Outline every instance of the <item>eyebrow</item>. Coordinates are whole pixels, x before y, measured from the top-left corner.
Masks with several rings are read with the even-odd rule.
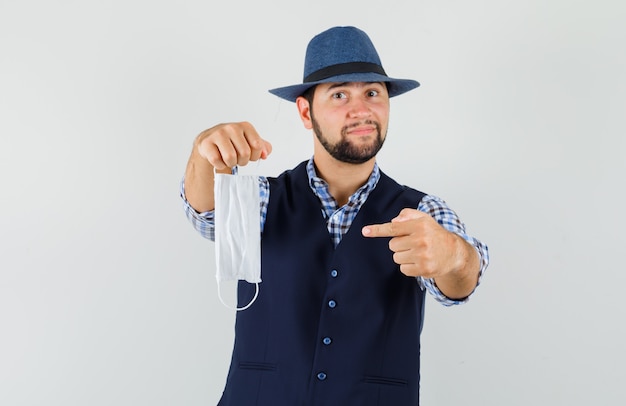
[[[335,89],[335,88],[347,86],[351,83],[364,83],[364,87],[365,86],[372,84],[378,84],[382,86],[384,86],[384,83],[382,82],[341,82],[339,83],[335,83],[330,86],[329,87],[327,90],[328,91]]]

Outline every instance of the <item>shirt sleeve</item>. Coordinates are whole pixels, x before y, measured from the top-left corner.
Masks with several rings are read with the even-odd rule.
[[[205,238],[215,241],[215,211],[211,210],[206,212],[198,212],[191,206],[186,198],[184,184],[184,178],[182,178],[180,186],[180,194],[185,212],[188,219],[196,230]]]
[[[441,199],[435,196],[427,195],[419,202],[418,210],[427,213],[437,221],[445,229],[458,235],[475,248],[480,258],[480,265],[479,276],[477,284],[473,291],[466,298],[458,300],[451,299],[444,295],[437,286],[433,278],[426,278],[418,277],[418,282],[422,288],[427,290],[437,301],[445,306],[451,306],[461,304],[467,302],[481,281],[489,262],[489,258],[488,247],[476,238],[471,236],[466,233],[466,228],[464,224],[453,210]]]
[[[212,210],[204,212],[198,212],[191,206],[186,198],[183,178],[180,185],[180,194],[185,212],[188,219],[199,234],[212,241],[215,241],[215,210]],[[259,176],[260,204],[261,231],[263,231],[269,200],[269,183],[266,177]]]

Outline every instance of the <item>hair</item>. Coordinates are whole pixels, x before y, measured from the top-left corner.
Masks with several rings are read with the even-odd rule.
[[[305,98],[309,104],[310,107],[311,105],[312,107],[315,90],[315,88],[318,86],[316,85],[307,89],[301,96]]]
[[[314,85],[303,92],[301,95],[308,103],[309,105],[310,114],[312,115],[313,113],[313,102],[315,90],[317,86],[318,85]]]

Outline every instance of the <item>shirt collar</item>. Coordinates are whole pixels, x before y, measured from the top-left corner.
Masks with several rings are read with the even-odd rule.
[[[362,204],[366,200],[370,193],[376,186],[380,178],[380,169],[375,161],[374,167],[367,182],[362,186],[349,198],[348,205]],[[323,179],[317,176],[313,159],[313,156],[308,162],[306,167],[309,180],[309,185],[314,193],[323,201],[325,201],[331,198],[328,188],[327,182]]]

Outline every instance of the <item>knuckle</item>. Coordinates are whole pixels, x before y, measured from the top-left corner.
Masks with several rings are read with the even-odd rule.
[[[225,123],[219,126],[218,128],[221,130],[229,132],[235,131],[244,123],[240,123],[230,122],[229,123]]]
[[[231,152],[227,151],[222,151],[221,156],[222,161],[228,165],[229,166],[234,166],[237,162],[237,155]]]
[[[213,164],[222,159],[218,151],[214,149],[208,149],[203,154],[209,162]]]
[[[388,223],[387,224],[387,231],[389,235],[395,235],[395,234],[397,230],[397,224],[392,222]]]
[[[261,149],[263,145],[262,141],[259,138],[255,137],[249,137],[248,139],[248,143],[251,149]]]
[[[239,152],[241,156],[246,157],[250,156],[252,152],[252,149],[248,143],[242,145]]]

